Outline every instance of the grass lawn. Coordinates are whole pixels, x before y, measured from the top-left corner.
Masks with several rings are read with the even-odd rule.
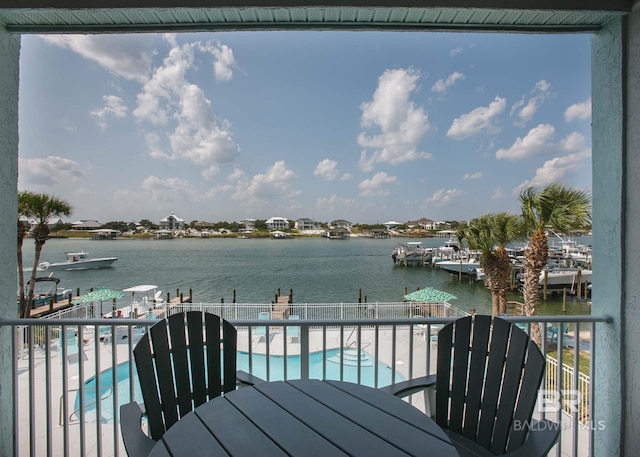
[[[580,351],[579,356],[579,370],[582,374],[589,375],[590,357],[588,353],[584,351]],[[562,353],[563,359],[563,364],[573,367],[574,365],[574,348],[564,349]],[[546,352],[548,353],[546,354],[558,360],[558,354],[557,350],[556,350]]]

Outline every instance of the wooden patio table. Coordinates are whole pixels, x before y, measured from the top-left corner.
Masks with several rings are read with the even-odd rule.
[[[402,455],[451,457],[459,455],[447,436],[433,420],[403,400],[376,389],[347,382],[311,380],[293,380],[261,383],[254,386],[242,388],[207,402],[185,416],[169,429],[155,446],[150,455],[155,457],[202,456],[333,456],[348,455],[365,457]]]

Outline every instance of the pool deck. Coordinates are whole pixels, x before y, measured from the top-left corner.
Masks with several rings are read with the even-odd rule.
[[[49,349],[49,358],[45,357],[47,348],[36,348],[30,360],[28,352],[19,355],[17,362],[19,455],[31,455],[31,444],[35,447],[34,455],[64,455],[65,441],[69,451],[68,455],[101,456],[127,456],[120,438],[119,424],[115,428],[111,412],[102,414],[103,420],[96,420],[96,410],[85,413],[82,421],[79,412],[73,410],[79,387],[100,372],[129,360],[130,350],[128,332],[121,331],[115,339],[96,340],[93,330],[84,332],[87,341],[77,353],[68,355],[64,360],[58,340],[52,340]],[[375,358],[376,341],[378,349],[377,360],[395,369],[406,379],[435,372],[437,344],[430,339],[419,325],[397,326],[395,332],[391,329],[363,327],[357,341],[357,333],[350,327],[340,328],[311,329],[309,335],[309,351],[314,352],[345,347],[362,349]],[[254,333],[250,340],[247,329],[238,329],[238,350],[258,354],[267,354],[267,344],[270,355],[296,355],[300,354],[301,345],[299,341],[285,336],[283,328],[273,326],[270,330],[269,339],[259,337]],[[424,399],[422,394],[415,394],[410,400],[415,407],[424,411]],[[36,418],[34,429],[29,442],[30,416]],[[118,404],[118,399],[116,393],[106,400]],[[66,403],[67,407],[66,420],[61,413],[62,405]],[[579,434],[581,443],[587,431],[580,429]],[[142,334],[138,332],[132,339],[133,345]],[[563,451],[570,448],[568,440],[563,445]],[[47,398],[46,384],[50,382],[50,393]],[[33,372],[33,382],[30,386],[29,372]],[[580,456],[584,455],[585,446],[581,446]],[[79,447],[84,435],[84,448]],[[34,401],[30,401],[29,389],[32,393]],[[65,421],[67,425],[66,430],[60,425]],[[65,377],[68,381],[66,386],[62,385]],[[431,369],[427,371],[427,362]]]
[[[18,418],[21,455],[30,455],[30,445],[28,435],[30,416],[36,417],[35,430],[31,437],[34,441],[37,455],[47,455],[47,430],[49,434],[51,455],[63,455],[65,439],[62,410],[66,401],[67,409],[66,420],[68,432],[66,439],[70,455],[102,456],[127,456],[111,416],[97,422],[95,411],[85,413],[84,421],[80,421],[80,412],[73,409],[81,383],[86,382],[100,372],[129,360],[128,331],[116,332],[116,339],[96,340],[93,328],[82,331],[85,342],[76,353],[73,347],[64,360],[60,342],[56,339],[51,341],[46,358],[47,348],[35,348],[31,360],[27,351],[19,355],[17,362],[18,404]],[[407,379],[412,373],[424,373],[426,365],[426,351],[430,344],[412,327],[397,328],[396,345],[399,351],[394,362],[391,352],[392,331],[381,329],[378,333],[379,349],[378,360],[390,366],[395,365],[397,371]],[[247,329],[238,329],[238,351],[248,352],[250,343],[252,353],[266,354],[267,346],[271,355],[285,355],[296,355],[300,354],[300,342],[284,335],[282,327],[271,327],[269,342],[254,335],[250,342]],[[327,329],[325,338],[322,330],[311,329],[309,336],[310,352],[340,348],[340,329]],[[375,331],[371,328],[362,328],[360,348],[372,355],[371,351],[375,346]],[[358,347],[351,328],[343,328],[343,341],[345,346]],[[410,337],[414,347],[414,362],[408,361]],[[431,350],[431,365],[435,367],[435,345]],[[80,449],[80,437],[83,433],[85,448]],[[47,398],[45,385],[50,382],[50,393]],[[29,383],[29,372],[33,372],[33,385]],[[29,389],[33,392],[33,402],[29,401]],[[141,334],[133,334],[133,344]],[[67,385],[62,384],[66,373]],[[97,447],[103,449],[99,455]]]

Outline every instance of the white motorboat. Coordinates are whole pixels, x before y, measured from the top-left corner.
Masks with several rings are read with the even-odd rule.
[[[540,275],[539,283],[542,287],[546,281],[547,286],[552,288],[567,287],[572,289],[579,284],[583,285],[592,281],[592,270],[576,268],[556,268],[543,270]]]
[[[394,249],[392,253],[393,264],[400,263],[405,265],[415,263],[424,264],[431,261],[433,249],[431,248],[425,248],[422,246],[422,242],[416,241],[418,242],[407,242],[398,244]]]
[[[468,274],[470,269],[474,269],[477,271],[480,267],[480,263],[478,259],[474,258],[469,259],[451,260],[445,260],[437,262],[436,266],[442,269],[456,274],[460,273],[464,274]]]
[[[48,262],[41,262],[38,266],[38,270],[46,270],[50,271],[63,270],[76,270],[98,268],[105,268],[113,266],[111,265],[118,259],[115,257],[91,258],[87,252],[83,251],[71,252],[66,254],[67,260],[63,262],[50,263]]]
[[[576,289],[578,285],[583,286],[592,282],[592,270],[577,268],[566,268],[553,266],[542,270],[540,274],[539,283],[540,287],[543,287],[546,282],[547,288],[554,289],[568,288],[572,290]],[[524,274],[520,275],[519,276],[522,283],[524,280]]]
[[[450,238],[441,246],[435,249],[433,253],[433,263],[438,264],[444,261],[449,261],[453,260],[460,255],[460,248],[458,242],[452,238]]]

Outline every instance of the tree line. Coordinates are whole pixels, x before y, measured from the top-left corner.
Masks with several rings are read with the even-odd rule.
[[[541,189],[530,186],[519,194],[521,213],[517,215],[504,212],[483,215],[470,221],[467,225],[457,225],[456,235],[461,246],[480,251],[480,266],[484,269],[492,299],[492,311],[494,315],[506,313],[507,301],[506,297],[511,269],[511,262],[505,246],[517,241],[526,240],[524,282],[524,315],[535,316],[539,293],[539,277],[548,260],[548,243],[547,232],[549,228],[557,232],[566,233],[591,229],[591,196],[587,192],[567,187],[554,182]],[[42,250],[51,233],[48,223],[51,218],[71,215],[71,204],[57,197],[41,193],[22,191],[18,195],[18,225],[17,256],[19,283],[18,301],[20,317],[28,317],[33,306],[35,282]],[[21,218],[27,218],[35,221],[30,233],[36,245],[30,279],[25,288],[24,267],[22,246],[28,231]],[[240,224],[223,222],[218,227],[238,231]],[[532,324],[532,337],[539,342],[541,337],[539,327]],[[266,228],[266,221],[256,221],[256,229]],[[120,229],[115,222],[109,228]],[[148,219],[141,222],[152,224]]]

